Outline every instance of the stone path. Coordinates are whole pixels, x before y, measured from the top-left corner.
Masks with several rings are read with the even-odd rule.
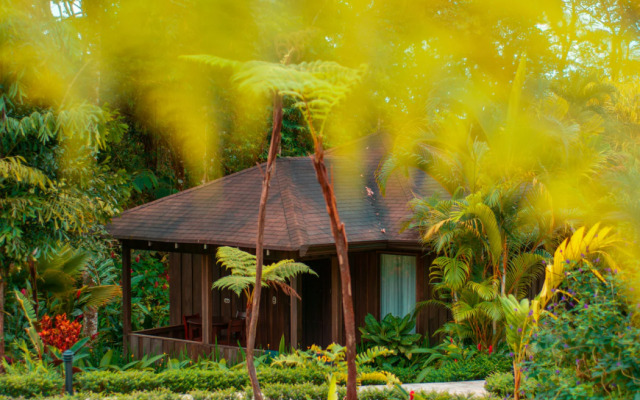
[[[413,390],[417,392],[422,391],[428,392],[432,391],[441,392],[447,392],[451,394],[455,394],[487,396],[488,392],[484,388],[485,380],[477,380],[475,381],[452,382],[434,383],[426,383],[404,384],[402,386],[405,390],[409,391]],[[361,388],[361,390],[368,390],[376,388],[385,388],[385,386],[366,386]]]

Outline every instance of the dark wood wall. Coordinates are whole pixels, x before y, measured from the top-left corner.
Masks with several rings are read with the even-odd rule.
[[[230,273],[214,262],[215,248],[210,254],[170,253],[169,281],[170,293],[170,325],[179,325],[183,323],[182,317],[186,315],[201,314],[202,306],[202,289],[201,268],[206,267],[212,269],[213,282]],[[263,288],[260,309],[260,317],[257,328],[256,347],[267,349],[277,349],[283,334],[288,345],[290,334],[290,298],[281,291],[273,288]],[[210,308],[214,318],[221,318],[227,320],[237,317],[238,313],[246,311],[246,299],[228,290],[216,290],[212,291]]]
[[[386,251],[370,251],[366,252],[354,252],[349,255],[356,327],[364,326],[366,315],[370,313],[377,319],[381,319],[380,310],[380,254],[399,254],[416,256],[416,303],[433,298],[433,291],[429,281],[429,269],[433,256],[426,253],[418,253]],[[451,315],[445,308],[431,305],[421,309],[417,316],[416,331],[429,337],[430,343],[437,343],[440,338],[435,336],[435,332],[445,323],[451,319]],[[342,311],[340,307],[338,317],[332,316],[332,323],[342,320]],[[344,329],[340,326],[339,342],[344,343]],[[341,296],[337,292],[335,301],[341,301]],[[357,341],[360,341],[360,331],[356,330]]]
[[[339,324],[337,340],[343,343],[342,308],[339,282],[335,284],[333,274],[339,272],[330,258],[305,261],[321,273],[321,277],[303,277],[300,292],[302,300],[298,314],[301,334],[297,341],[305,346],[315,343],[325,346],[335,340],[331,325]],[[212,268],[213,282],[229,273],[214,263],[215,248],[210,254],[170,253],[170,325],[182,325],[182,316],[201,313],[202,290],[201,267]],[[364,325],[366,315],[370,313],[376,318],[380,319],[380,255],[391,251],[350,252],[349,259],[351,272],[356,328]],[[290,343],[291,327],[291,297],[273,288],[263,288],[256,342],[258,347],[266,349],[277,349],[283,334],[286,344]],[[213,290],[210,307],[214,318],[230,319],[246,309],[245,298],[227,290]],[[417,316],[417,332],[427,335],[433,345],[440,339],[433,335],[443,324],[451,319],[450,313],[442,307],[431,305],[422,309]],[[416,302],[433,298],[432,288],[429,282],[428,269],[433,257],[424,253],[403,253],[398,254],[416,255]],[[360,333],[357,329],[357,340],[360,341]]]
[[[380,256],[377,252],[370,251],[366,252],[350,253],[349,259],[351,274],[354,309],[356,329],[356,339],[359,343],[361,334],[358,328],[364,326],[366,315],[370,313],[377,319],[380,319],[380,268],[379,264]]]
[[[181,253],[170,253],[169,283],[170,311],[170,325],[177,325],[182,324],[182,316],[200,314],[202,309],[201,298],[202,289],[201,280],[201,271],[204,261],[207,257],[201,254]]]

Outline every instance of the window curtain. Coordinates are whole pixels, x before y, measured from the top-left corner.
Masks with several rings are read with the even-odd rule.
[[[389,313],[399,317],[403,317],[414,310],[416,303],[416,257],[403,255],[382,254],[380,274],[381,282],[380,313],[381,319]]]

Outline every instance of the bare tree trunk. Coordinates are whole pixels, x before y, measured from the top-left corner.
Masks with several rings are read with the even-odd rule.
[[[259,400],[264,399],[260,388],[254,363],[254,352],[257,324],[259,316],[259,310],[262,284],[263,250],[263,243],[267,202],[271,177],[274,170],[281,137],[281,129],[283,116],[282,101],[282,97],[278,94],[274,94],[272,134],[265,173],[264,174],[258,217],[258,230],[256,244],[256,279],[252,299],[252,303],[250,313],[247,317],[247,346],[246,350],[247,362],[247,368],[253,391],[254,399]]]
[[[97,334],[98,328],[98,312],[97,308],[93,307],[87,307],[84,313],[83,324],[83,334],[89,337],[93,337],[93,335]],[[83,271],[83,285],[90,287],[96,286],[88,271]]]
[[[0,274],[0,360],[3,360],[5,356],[5,350],[4,329],[4,324],[5,302],[5,282],[4,277]],[[0,362],[0,372],[3,372],[2,368],[2,364]]]
[[[355,321],[352,296],[350,270],[348,258],[348,243],[344,226],[340,219],[337,207],[333,186],[324,163],[324,152],[321,138],[317,138],[315,142],[315,153],[312,159],[318,181],[321,186],[327,209],[330,219],[332,232],[336,246],[336,251],[340,269],[341,279],[344,318],[346,335],[346,349],[348,373],[347,384],[347,400],[357,400],[357,390],[356,383],[357,373],[355,360],[356,358],[356,344]]]

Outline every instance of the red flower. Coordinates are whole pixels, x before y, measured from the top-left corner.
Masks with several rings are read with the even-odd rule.
[[[166,290],[168,287],[166,283],[164,285],[163,283],[162,289]]]
[[[414,399],[415,391],[413,390],[409,392],[410,396],[410,400],[413,400]]]
[[[55,323],[49,316],[45,315],[40,322],[41,329],[39,335],[44,343],[57,348],[62,351],[69,349],[77,342],[80,335],[82,325],[76,321],[69,321],[65,314],[55,316]]]
[[[481,351],[482,350],[482,346],[481,343],[478,343],[477,347],[478,351]]]
[[[135,262],[138,263],[140,262],[140,257],[139,253],[136,257]]]
[[[457,359],[453,359],[455,360],[453,361],[457,363]]]
[[[115,254],[114,251],[111,251],[110,256],[113,260],[115,258]]]
[[[158,281],[155,281],[154,286],[154,288],[157,288],[159,284]]]
[[[450,343],[453,344],[453,340],[454,339],[450,338]]]
[[[27,292],[26,289],[22,288],[24,289],[21,289],[21,293],[25,296],[27,296]]]
[[[78,289],[76,293],[76,299],[79,299],[81,294],[81,289]]]
[[[488,350],[488,354],[492,354],[493,350],[493,345],[490,345]]]

